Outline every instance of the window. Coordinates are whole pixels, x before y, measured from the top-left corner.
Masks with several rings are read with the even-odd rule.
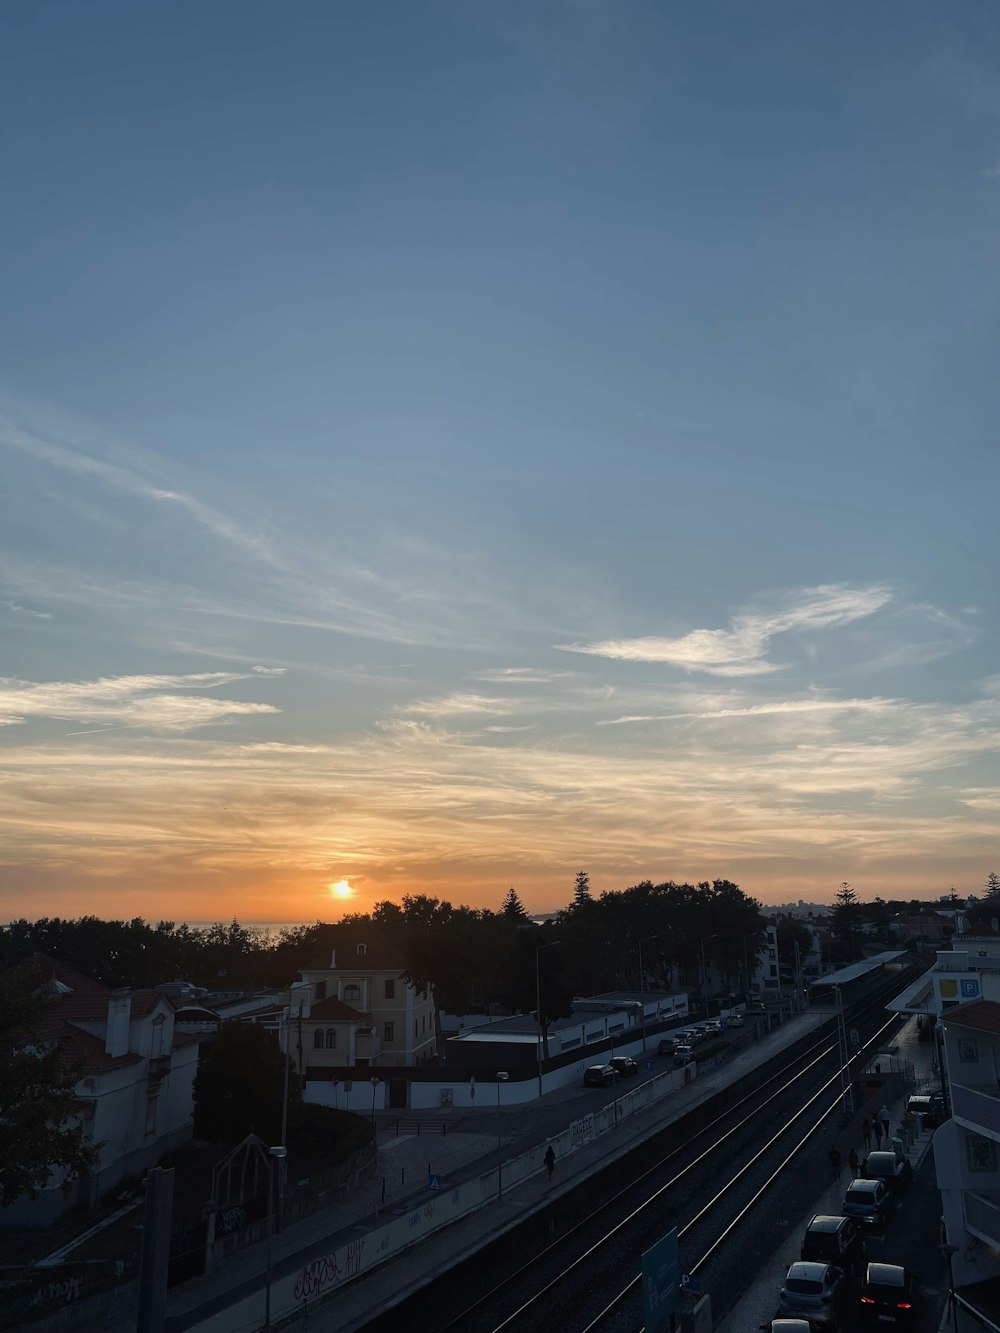
[[[327,990],[327,983],[326,980],[315,982],[315,997],[317,1001],[325,999]]]
[[[322,1029],[317,1029],[314,1034],[314,1049],[323,1049],[324,1043],[324,1035]]]
[[[344,997],[345,1001],[359,1001],[361,997],[360,986],[357,984],[346,984],[344,990]]]
[[[383,1039],[387,1042],[392,1042],[394,1039],[394,1022],[385,1022],[383,1029]]]
[[[157,1106],[159,1087],[158,1086],[154,1089],[150,1089],[147,1098],[145,1129],[145,1135],[151,1135],[155,1133],[156,1125]]]
[[[326,1049],[332,1050],[336,1049],[336,1029],[328,1029],[326,1032]]]
[[[367,950],[367,946],[363,943],[359,943],[357,946],[357,957],[364,957]]]
[[[418,1038],[419,1034],[419,1027],[418,1020],[414,1018],[414,1039]]]
[[[395,999],[395,980],[386,980],[384,984],[384,999]]]

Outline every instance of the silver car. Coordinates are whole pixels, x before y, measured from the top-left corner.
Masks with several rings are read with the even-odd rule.
[[[780,1315],[800,1317],[819,1327],[835,1328],[839,1314],[847,1293],[847,1279],[841,1270],[831,1265],[808,1261],[799,1261],[791,1265],[779,1294]]]

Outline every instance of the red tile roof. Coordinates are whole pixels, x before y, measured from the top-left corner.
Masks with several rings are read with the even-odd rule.
[[[335,997],[329,997],[312,1005],[309,1018],[303,1021],[323,1020],[360,1021],[366,1016],[356,1009]]]
[[[323,953],[301,972],[331,970],[331,952],[336,952],[336,971],[392,971],[398,975],[406,970],[407,962],[401,938],[397,938],[397,932],[392,932],[392,936],[375,927],[361,926],[338,926],[331,929],[330,942]],[[358,954],[358,945],[365,945],[364,955]]]
[[[946,1011],[942,1016],[942,1021],[948,1026],[957,1026],[994,1034],[1000,1034],[1000,1003],[986,1000],[979,1000],[962,1005],[955,1009]]]

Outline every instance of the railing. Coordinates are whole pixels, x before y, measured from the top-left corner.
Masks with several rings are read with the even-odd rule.
[[[1000,1138],[1000,1099],[996,1093],[972,1088],[957,1084],[952,1084],[953,1112],[956,1118],[963,1120],[972,1127],[984,1130]]]
[[[967,1190],[964,1194],[965,1215],[967,1228],[975,1234],[985,1243],[995,1249],[1000,1247],[1000,1203],[984,1196]]]

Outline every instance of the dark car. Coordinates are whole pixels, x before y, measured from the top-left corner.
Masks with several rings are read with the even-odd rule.
[[[674,1055],[674,1065],[679,1068],[690,1063],[695,1059],[693,1046],[685,1044],[680,1044],[675,1048]]]
[[[593,1087],[604,1087],[611,1086],[615,1083],[617,1076],[616,1072],[610,1064],[598,1064],[588,1067],[585,1071],[583,1078],[584,1086]]]
[[[901,1266],[881,1263],[872,1263],[867,1266],[867,1271],[860,1295],[860,1311],[863,1323],[894,1326],[901,1328],[913,1328],[916,1324],[918,1305],[917,1283],[914,1275]]]
[[[857,1218],[863,1225],[871,1227],[881,1227],[886,1223],[894,1208],[893,1195],[883,1181],[860,1178],[853,1181],[847,1191],[842,1206],[842,1213],[846,1216]]]
[[[774,1318],[767,1327],[771,1333],[812,1333],[812,1328],[808,1320],[795,1317],[782,1317]]]
[[[944,1102],[940,1094],[922,1094],[910,1096],[907,1103],[907,1113],[912,1112],[919,1117],[922,1127],[927,1128],[934,1128],[941,1124],[945,1118]]]
[[[819,1214],[812,1217],[807,1225],[800,1248],[800,1258],[804,1261],[812,1261],[832,1264],[849,1274],[860,1277],[864,1274],[867,1258],[860,1222],[852,1217]]]
[[[620,1078],[629,1077],[638,1073],[639,1067],[637,1063],[633,1058],[626,1056],[614,1056],[610,1062]]]
[[[664,1037],[659,1040],[658,1047],[658,1053],[661,1055],[673,1055],[679,1042],[674,1038]]]
[[[882,1180],[896,1194],[900,1194],[907,1188],[912,1178],[912,1168],[908,1159],[895,1149],[885,1151],[874,1151],[869,1154],[863,1163],[863,1174],[865,1178]]]

